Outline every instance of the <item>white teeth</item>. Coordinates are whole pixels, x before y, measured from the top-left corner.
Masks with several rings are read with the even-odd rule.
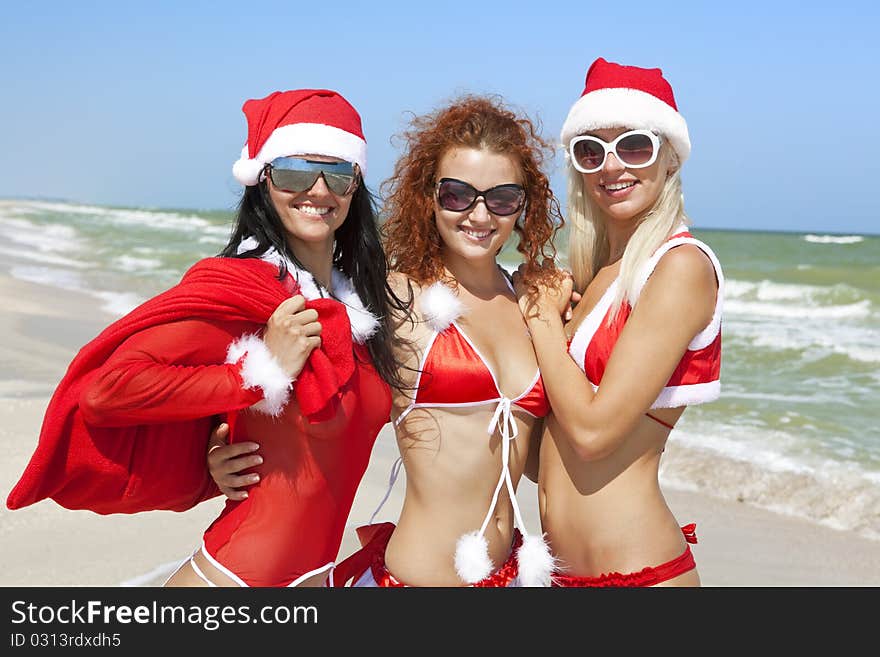
[[[607,190],[615,191],[627,188],[635,185],[635,182],[624,182],[604,185]]]
[[[470,230],[462,227],[462,231],[471,236],[477,239],[482,239],[490,235],[492,231],[489,230],[485,231],[478,231]]]
[[[322,216],[330,212],[331,208],[327,207],[323,207],[308,205],[299,205],[295,207],[300,211],[304,213],[318,216]]]

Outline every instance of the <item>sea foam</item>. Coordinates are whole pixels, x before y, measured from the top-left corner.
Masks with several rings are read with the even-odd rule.
[[[841,235],[822,235],[806,234],[803,239],[807,242],[821,244],[854,244],[864,241],[864,237],[857,235],[839,236]]]
[[[800,518],[836,529],[853,531],[866,538],[880,541],[880,472],[866,470],[858,464],[829,459],[818,461],[811,468],[803,460],[786,457],[775,450],[739,444],[736,440],[724,440],[718,437],[721,432],[730,433],[731,428],[719,427],[717,433],[689,434],[678,430],[672,434],[663,457],[660,476],[662,484],[671,488],[698,492]],[[767,432],[764,439],[768,445],[779,439],[779,432]]]

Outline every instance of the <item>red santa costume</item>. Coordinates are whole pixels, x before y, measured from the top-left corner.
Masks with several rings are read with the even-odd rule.
[[[243,501],[230,501],[204,534],[202,553],[241,586],[290,586],[333,565],[354,494],[366,468],[374,439],[391,414],[390,388],[375,371],[365,342],[378,328],[378,321],[364,306],[350,281],[338,270],[332,276],[334,298],[328,298],[308,273],[288,261],[285,280],[277,279],[282,256],[270,248],[261,258],[209,258],[196,263],[176,286],[150,300],[111,325],[78,353],[49,403],[37,447],[6,505],[15,510],[48,497],[68,508],[108,514],[160,509],[183,511],[219,493],[208,473],[205,459],[208,436],[219,417],[230,423],[230,441],[259,440],[264,458],[260,481]],[[244,185],[255,185],[265,163],[280,155],[315,153],[345,158],[365,169],[365,145],[357,113],[340,95],[326,90],[302,90],[277,93],[245,104],[250,140],[233,172]],[[287,376],[259,337],[269,317],[283,300],[302,293],[322,324],[322,341],[294,381]],[[258,244],[251,237],[239,244],[239,253],[250,251]]]
[[[724,292],[724,279],[720,263],[712,250],[689,233],[685,225],[681,223],[639,268],[632,289],[612,318],[612,305],[620,286],[620,276],[613,281],[596,305],[582,321],[568,345],[569,354],[585,374],[594,390],[598,389],[614,347],[644,286],[663,256],[676,247],[687,244],[698,247],[712,263],[718,286],[712,319],[691,341],[673,373],[650,409],[682,407],[716,400],[720,393],[721,347],[721,326]],[[620,65],[598,58],[588,70],[582,95],[572,106],[562,129],[562,142],[567,146],[572,138],[589,131],[615,127],[650,130],[666,139],[677,158],[679,166],[688,158],[691,147],[686,122],[678,110],[671,86],[659,70]],[[686,545],[684,552],[675,559],[631,573],[608,573],[595,577],[584,577],[557,571],[553,576],[553,585],[567,587],[652,586],[696,568],[690,546]],[[695,523],[682,527],[686,544],[696,543]],[[648,412],[648,417],[669,428],[674,428]]]
[[[721,319],[724,282],[720,263],[710,247],[692,236],[684,226],[680,226],[674,235],[658,248],[642,268],[633,302],[637,299],[642,288],[660,260],[669,250],[684,244],[691,244],[701,249],[713,263],[719,288],[712,320],[700,333],[693,338],[678,365],[651,408],[671,408],[708,402],[717,399],[720,393],[721,343]],[[630,302],[624,302],[611,322],[609,322],[612,302],[619,286],[618,278],[608,288],[596,305],[582,321],[569,344],[569,353],[586,375],[593,388],[597,390],[614,347],[632,310]]]

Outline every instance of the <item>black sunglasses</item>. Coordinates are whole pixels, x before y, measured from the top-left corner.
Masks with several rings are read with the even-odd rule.
[[[501,216],[508,216],[518,213],[525,203],[526,195],[524,188],[518,184],[504,184],[493,187],[487,190],[478,190],[468,183],[452,178],[441,178],[436,185],[438,203],[442,209],[457,212],[463,212],[471,209],[479,198],[483,198],[486,208],[494,214]]]
[[[347,161],[335,162],[322,162],[294,157],[279,157],[266,165],[266,172],[275,187],[284,191],[296,193],[304,192],[312,188],[317,181],[318,177],[322,176],[329,190],[339,196],[345,196],[354,192],[357,186],[359,176],[357,166]]]

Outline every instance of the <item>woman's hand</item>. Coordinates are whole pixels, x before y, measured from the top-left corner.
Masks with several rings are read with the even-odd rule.
[[[226,441],[229,431],[229,425],[221,422],[213,431],[208,441],[207,462],[210,474],[222,493],[231,500],[239,501],[248,498],[248,493],[244,488],[258,482],[260,478],[257,473],[238,474],[244,470],[262,463],[262,457],[254,453],[260,446],[255,442],[245,442],[228,445]]]
[[[571,321],[573,314],[573,310],[575,306],[579,303],[582,297],[581,293],[573,289],[572,288],[569,305],[566,310],[563,318],[565,322]]]
[[[580,295],[573,290],[573,280],[570,272],[563,270],[557,270],[553,278],[548,281],[540,281],[536,283],[537,290],[533,291],[524,281],[525,264],[521,264],[512,277],[521,310],[525,318],[547,316],[554,312],[566,322],[571,318],[572,306],[573,302],[580,299]]]
[[[301,372],[311,352],[321,345],[321,325],[317,320],[319,315],[315,309],[305,309],[305,298],[301,295],[296,295],[280,303],[267,322],[263,340],[284,371],[293,379]]]

